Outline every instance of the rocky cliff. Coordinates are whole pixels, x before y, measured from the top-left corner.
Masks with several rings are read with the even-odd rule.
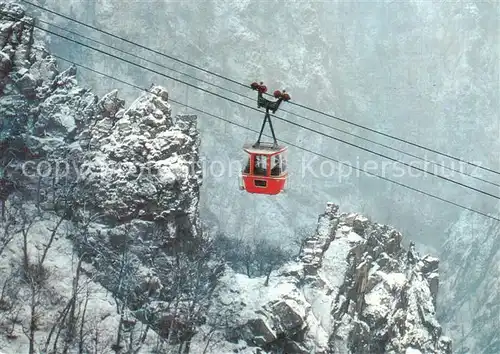
[[[221,280],[214,305],[218,317],[223,321],[231,309],[231,320],[222,331],[218,333],[220,341],[231,339],[239,343],[231,345],[226,342],[226,351],[220,350],[225,346],[214,346],[211,353],[229,352],[231,348],[236,352],[257,353],[256,347],[261,349],[260,353],[350,353],[354,354],[383,353],[452,353],[451,340],[443,335],[441,327],[435,318],[435,307],[439,284],[438,259],[430,256],[420,257],[413,247],[406,251],[401,245],[402,235],[390,227],[371,222],[361,215],[340,213],[336,205],[328,204],[325,213],[320,216],[316,233],[306,238],[299,259],[273,272],[267,287],[264,277],[251,279],[241,274],[227,273]]]
[[[183,219],[183,228],[194,237],[200,232],[198,216],[199,188],[201,184],[201,169],[198,163],[199,140],[195,116],[179,116],[173,119],[166,89],[155,86],[125,109],[125,102],[118,97],[117,90],[99,98],[77,84],[75,66],[59,73],[55,60],[33,36],[33,19],[24,15],[22,8],[14,4],[0,2],[0,36],[2,51],[0,77],[1,94],[0,99],[0,141],[2,148],[2,175],[7,179],[37,181],[39,176],[53,183],[76,182],[80,196],[73,201],[75,210],[85,202],[86,207],[103,214],[108,221],[123,222],[133,219],[150,221]]]
[[[0,113],[2,229],[0,253],[2,257],[2,283],[5,289],[21,288],[25,296],[40,296],[35,313],[26,308],[28,303],[13,301],[18,297],[13,293],[2,293],[0,303],[5,303],[1,324],[7,337],[14,340],[12,350],[24,350],[15,343],[26,328],[35,328],[38,338],[26,331],[31,346],[43,348],[42,341],[56,349],[57,338],[64,337],[70,346],[76,345],[75,333],[59,333],[55,338],[49,328],[68,325],[66,315],[62,319],[52,315],[66,301],[69,307],[84,298],[57,281],[86,278],[88,282],[98,282],[111,293],[119,320],[110,327],[119,334],[114,346],[109,345],[98,352],[122,349],[121,331],[130,332],[130,318],[140,318],[147,328],[137,339],[144,345],[147,333],[153,329],[174,343],[185,342],[190,338],[203,313],[204,296],[210,296],[213,283],[221,269],[221,262],[213,259],[213,247],[202,235],[198,207],[202,175],[198,160],[199,139],[196,116],[184,115],[173,118],[166,89],[155,85],[128,106],[119,98],[116,90],[100,98],[77,84],[75,66],[60,72],[55,60],[34,37],[33,22],[19,5],[1,2],[0,7],[1,73]],[[45,275],[35,289],[25,285],[24,279],[13,280],[12,275],[20,271],[26,275],[32,268]],[[20,309],[21,322],[10,317],[9,310]],[[59,259],[53,248],[62,250],[70,259]],[[86,328],[85,319],[72,317],[72,327],[78,321]],[[41,324],[31,326],[28,319],[38,318]],[[196,292],[197,302],[188,296]],[[62,300],[55,305],[52,301],[54,297]],[[59,274],[61,268],[67,268],[64,275]],[[45,255],[37,258],[40,248]],[[85,347],[93,352],[98,347]],[[71,241],[65,244],[61,238]],[[195,272],[199,278],[191,277]]]

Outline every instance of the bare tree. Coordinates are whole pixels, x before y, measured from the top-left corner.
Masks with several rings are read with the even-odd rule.
[[[0,199],[1,215],[0,220],[4,221],[5,217],[6,207],[6,202],[9,196],[15,191],[16,185],[13,180],[11,174],[8,170],[9,165],[16,160],[16,149],[11,148],[11,139],[10,139],[0,141]]]
[[[129,247],[129,242],[128,238],[130,233],[130,225],[128,225],[123,233],[115,237],[114,245],[118,252],[110,252],[110,257],[112,261],[111,270],[112,295],[115,301],[116,310],[120,317],[116,335],[116,340],[112,347],[116,353],[120,353],[123,348],[123,335],[127,325],[129,310],[128,311],[129,301],[137,288],[136,283],[139,277],[138,273],[139,265],[137,257],[131,251]]]
[[[13,239],[15,234],[20,232],[19,226],[20,214],[24,207],[20,201],[16,198],[11,198],[11,207],[9,211],[5,211],[5,213],[0,221],[0,257],[5,249]]]
[[[82,263],[86,253],[84,253],[78,257],[78,261],[75,269],[75,273],[73,279],[72,294],[66,307],[67,311],[67,318],[65,314],[66,321],[63,319],[61,328],[65,328],[65,344],[62,353],[66,354],[76,339],[78,326],[79,313],[76,313],[77,306],[80,312],[81,300],[79,303],[79,296],[83,289],[87,288],[87,294],[83,311],[83,315],[81,319],[80,332],[85,322],[84,316],[87,309],[89,290],[89,283],[94,279],[90,279],[87,283],[80,287],[80,281],[82,269]]]
[[[46,340],[44,350],[45,353],[50,353],[49,347],[52,341],[53,334],[56,334],[55,339],[53,343],[53,347],[52,352],[57,353],[57,347],[62,328],[61,323],[65,323],[64,322],[71,306],[73,299],[72,297],[66,304],[64,308],[60,311],[59,315],[53,325]]]
[[[0,296],[0,311],[8,311],[12,309],[14,305],[15,300],[19,292],[19,288],[16,283],[17,274],[11,273],[4,281],[1,289]]]
[[[189,329],[187,332],[187,337],[184,343],[183,354],[189,353],[190,343],[192,337],[195,333],[195,327],[205,315],[215,288],[215,281],[222,272],[224,268],[224,262],[220,259],[214,258],[215,253],[215,244],[212,240],[206,239],[202,239],[198,245],[196,251],[191,259],[186,260],[187,276],[185,279],[189,281],[187,293],[187,312],[185,316]],[[178,352],[181,353],[181,348]]]
[[[14,191],[15,187],[14,182],[10,181],[10,180],[1,176],[0,177],[0,199],[1,215],[0,220],[5,220],[6,207],[6,203],[7,199],[12,192]]]
[[[29,247],[32,242],[30,238],[30,232],[35,222],[41,221],[41,216],[33,215],[28,208],[23,208],[20,214],[20,232],[22,235],[22,256],[21,265],[22,273],[20,282],[26,286],[27,294],[26,300],[29,304],[29,322],[27,326],[23,326],[23,331],[29,341],[29,354],[35,354],[35,337],[40,319],[43,313],[42,306],[44,298],[44,289],[50,275],[50,271],[43,265],[45,261],[64,217],[60,217],[54,228],[48,229],[51,233],[47,242],[40,245],[42,250],[42,255],[35,262],[30,252]]]
[[[304,244],[305,241],[309,236],[314,235],[316,226],[314,225],[304,225],[300,227],[299,227],[294,230],[294,235],[292,241],[292,242],[298,249],[297,256],[299,256],[302,251]]]
[[[29,299],[30,317],[28,329],[23,326],[23,331],[29,340],[29,354],[35,354],[35,335],[38,328],[39,321],[41,313],[37,310],[40,304],[41,296],[41,287],[43,286],[43,282],[46,280],[43,275],[36,272],[37,271],[33,271],[25,274],[25,280],[29,287],[30,292]]]
[[[205,342],[205,346],[202,354],[206,354],[207,350],[212,346],[217,344],[219,342],[214,340],[215,335],[219,332],[226,332],[230,330],[234,325],[234,320],[237,316],[237,309],[233,308],[226,308],[223,310],[215,309],[208,315],[208,319],[207,323],[208,331],[203,334],[203,339]]]
[[[80,323],[79,335],[78,350],[78,354],[82,354],[84,353],[85,333],[86,313],[87,311],[90,292],[89,289],[90,289],[87,285],[87,288],[83,309],[82,317]]]
[[[292,257],[290,250],[290,245],[274,243],[268,240],[262,239],[245,240],[241,239],[232,239],[220,233],[216,239],[217,253],[221,256],[233,267],[235,271],[240,271],[244,273],[249,277],[260,276],[267,276],[266,285],[268,282],[270,273],[279,266],[289,261]],[[297,237],[290,242],[292,244],[301,245],[303,239],[307,234],[306,227],[297,234]]]
[[[254,276],[256,263],[255,245],[242,238],[232,238],[222,233],[218,233],[215,235],[216,253],[232,266],[231,267],[236,271],[240,271],[244,273],[249,277]]]
[[[30,273],[31,271],[31,262],[29,253],[28,249],[29,245],[29,234],[30,230],[37,218],[33,217],[29,215],[27,210],[23,210],[20,216],[21,220],[21,231],[23,239],[22,249],[23,253],[22,262],[24,275],[29,281],[31,277]]]
[[[270,277],[273,270],[285,263],[291,259],[291,255],[289,251],[283,248],[283,246],[278,244],[273,244],[264,240],[259,240],[256,246],[258,250],[257,255],[258,256],[259,268],[262,275],[265,275],[266,279],[265,278],[264,286],[268,286]]]
[[[20,312],[22,308],[22,304],[17,300],[19,299],[20,287],[18,286],[19,282],[19,276],[16,272],[12,272],[4,281],[2,287],[0,295],[0,311],[2,318],[6,319],[6,323],[10,322],[11,326],[6,327],[6,334],[8,338],[15,339],[16,335],[14,334],[15,326],[21,323],[19,319]]]
[[[210,238],[203,236],[177,245],[177,247],[169,249],[168,254],[160,253],[156,256],[152,265],[154,271],[158,276],[162,283],[169,285],[162,288],[159,298],[164,305],[160,308],[156,308],[151,311],[153,323],[159,335],[165,338],[165,343],[158,343],[159,347],[167,345],[171,348],[176,348],[176,353],[189,353],[192,339],[199,325],[205,321],[205,316],[215,287],[216,281],[224,269],[224,262],[216,252],[216,243]]]

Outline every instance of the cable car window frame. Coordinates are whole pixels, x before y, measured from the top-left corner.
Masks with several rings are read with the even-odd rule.
[[[262,177],[268,176],[268,155],[262,154],[255,154],[254,157],[254,162],[253,171],[252,175],[259,176],[264,176]]]
[[[271,176],[280,176],[282,173],[281,163],[282,159],[281,154],[277,154],[270,156],[271,160],[270,165]]]
[[[282,174],[286,172],[287,172],[287,163],[288,151],[286,150],[280,153],[280,169]]]
[[[283,151],[279,153],[271,156],[271,172],[270,176],[274,177],[283,175],[286,171],[286,151]]]

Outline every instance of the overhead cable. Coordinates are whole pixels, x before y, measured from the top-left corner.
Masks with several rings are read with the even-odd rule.
[[[438,166],[446,170],[452,171],[472,178],[485,183],[498,187],[500,187],[500,183],[493,182],[471,174],[438,163],[419,156],[370,139],[354,134],[342,129],[317,121],[296,113],[284,109],[280,109],[282,111],[314,123],[342,133],[371,143],[422,161],[428,163]],[[254,101],[255,99],[247,96],[238,92],[202,79],[167,66],[161,63],[156,62],[115,47],[103,42],[57,25],[43,20],[37,20],[40,22],[66,32],[76,35],[85,39],[117,51],[135,58],[144,61],[185,76],[203,83],[231,93],[237,95],[246,99]]]
[[[339,164],[367,174],[397,185],[432,198],[460,208],[483,216],[496,221],[500,221],[500,218],[488,214],[435,195],[379,175],[360,168],[325,155],[284,140],[280,140],[284,143],[301,150],[331,161],[335,162]],[[154,93],[150,92],[146,89],[134,84],[121,79],[101,72],[97,70],[57,55],[51,55],[57,58],[73,64],[74,65],[90,71],[97,74],[129,86],[143,92],[154,95]],[[259,133],[259,131],[208,112],[204,110],[180,102],[169,97],[168,101],[188,108],[216,119],[218,119],[227,123],[255,133]],[[264,134],[265,136],[270,137],[269,135]]]
[[[196,65],[167,54],[132,41],[99,28],[85,23],[68,16],[45,7],[26,0],[20,0],[23,2],[42,10],[53,14],[86,27],[133,45],[159,55],[181,63],[201,71],[228,81],[243,87],[248,88],[248,85]],[[435,149],[426,147],[420,144],[412,142],[378,130],[371,128],[362,125],[307,106],[294,102],[290,102],[291,105],[294,105],[302,108],[357,127],[404,143],[440,155],[478,168],[495,174],[500,175],[500,172],[477,164],[452,155],[448,153],[441,152]]]

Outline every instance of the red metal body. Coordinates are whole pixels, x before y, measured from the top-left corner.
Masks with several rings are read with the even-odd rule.
[[[241,189],[245,190],[249,193],[273,195],[281,193],[284,189],[288,175],[286,168],[286,156],[287,148],[283,146],[273,147],[272,144],[261,143],[257,148],[249,144],[244,146],[244,150],[249,156],[247,165],[242,172],[242,183]],[[256,167],[256,159],[260,159],[265,162],[265,168]],[[272,165],[273,158],[278,159],[279,163]]]

